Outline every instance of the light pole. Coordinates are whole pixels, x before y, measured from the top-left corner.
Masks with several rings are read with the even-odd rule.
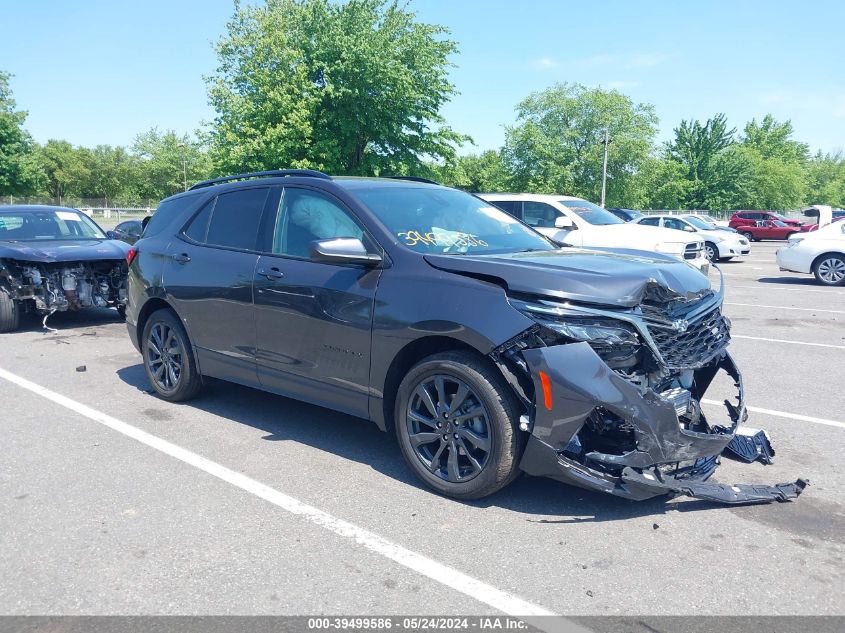
[[[188,191],[187,182],[186,159],[184,153],[182,158],[183,174],[183,178],[184,190]]]
[[[603,173],[602,180],[601,199],[600,206],[605,207],[606,189],[607,170],[608,158],[608,147],[610,140],[609,135],[609,131],[606,127],[604,142],[604,150]]]

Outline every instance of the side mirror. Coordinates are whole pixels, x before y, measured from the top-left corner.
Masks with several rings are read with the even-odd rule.
[[[323,263],[338,264],[355,264],[365,266],[375,266],[383,260],[380,255],[368,252],[362,241],[357,238],[343,237],[313,241],[310,245],[310,257],[312,261]]]
[[[105,232],[108,239],[118,239],[117,235],[114,230],[110,230]]]
[[[697,230],[693,227],[689,225],[684,225],[684,229],[683,230],[687,232],[697,232]]]
[[[555,228],[562,229],[567,229],[572,230],[577,228],[571,218],[563,215],[558,215],[555,220],[554,224]]]

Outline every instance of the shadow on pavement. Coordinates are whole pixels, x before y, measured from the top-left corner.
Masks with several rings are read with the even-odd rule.
[[[794,277],[762,277],[757,279],[758,283],[769,284],[774,284],[796,286],[808,286],[816,288],[825,288],[811,276],[807,275],[808,276]]]
[[[114,308],[91,308],[78,311],[55,312],[47,320],[47,326],[59,330],[59,332],[116,323],[123,323],[124,319],[120,317]],[[14,332],[48,332],[42,327],[43,316],[31,314],[21,315],[19,328]]]
[[[383,433],[371,422],[291,399],[223,381],[213,380],[201,396],[183,405],[211,413],[262,430],[268,434],[261,439],[269,441],[293,441],[370,466],[377,471],[405,484],[424,489],[404,462],[393,433]],[[462,502],[475,507],[499,507],[525,514],[551,517],[547,519],[528,518],[531,522],[557,524],[614,521],[646,516],[657,516],[670,511],[692,511],[724,508],[716,504],[699,501],[676,501],[663,498],[634,502],[573,487],[548,479],[523,475],[503,490],[490,497],[478,501]],[[118,377],[125,383],[145,393],[152,393],[143,366],[139,364],[117,370]]]

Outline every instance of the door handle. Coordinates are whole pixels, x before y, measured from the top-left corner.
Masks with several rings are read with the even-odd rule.
[[[175,254],[171,256],[176,262],[184,264],[191,261],[190,256],[186,253],[179,254]]]
[[[269,269],[264,269],[262,268],[257,271],[258,275],[263,276],[271,280],[284,278],[284,273],[277,268],[273,267]]]

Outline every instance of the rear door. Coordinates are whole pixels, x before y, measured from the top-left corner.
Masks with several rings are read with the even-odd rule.
[[[196,213],[169,247],[169,261],[165,266],[163,282],[171,301],[184,322],[196,351],[202,374],[246,384],[254,384],[258,381],[255,369],[255,327],[252,283],[258,258],[257,242],[260,222],[271,189],[266,186],[227,191],[210,200]]]
[[[376,253],[378,248],[353,215],[339,200],[323,192],[303,187],[285,187],[280,200],[263,229],[262,253],[258,260],[254,278],[255,298],[256,355],[259,378],[264,387],[280,393],[363,417],[368,416],[371,333],[376,288],[382,271],[378,269],[314,262],[309,257],[310,242],[336,237],[358,237]]]

